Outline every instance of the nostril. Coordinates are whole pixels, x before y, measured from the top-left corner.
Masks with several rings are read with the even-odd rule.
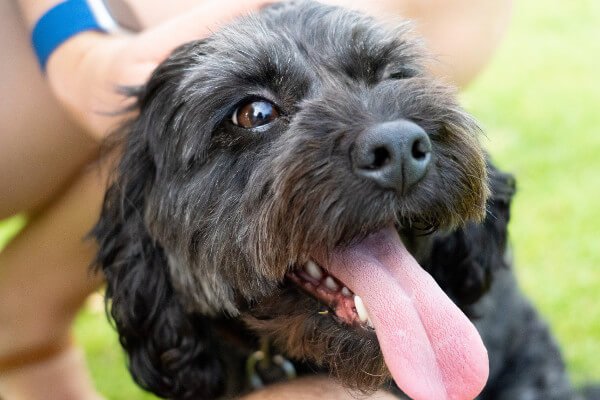
[[[425,141],[421,139],[417,139],[413,144],[411,150],[412,157],[416,160],[420,161],[425,159],[427,155],[431,150],[430,148]]]
[[[417,124],[407,120],[397,120],[374,125],[364,130],[356,139],[350,148],[350,157],[353,169],[357,176],[372,181],[382,188],[387,189],[394,189],[399,192],[404,193],[426,175],[432,155],[432,146],[426,132]]]
[[[373,169],[375,170],[381,168],[390,163],[391,157],[390,153],[387,148],[383,146],[378,146],[373,151],[373,162],[368,169]]]
[[[353,161],[355,166],[358,170],[371,171],[377,171],[383,169],[393,161],[393,151],[389,149],[387,145],[379,143],[377,144],[368,144],[366,145],[363,144],[356,147],[353,151]]]

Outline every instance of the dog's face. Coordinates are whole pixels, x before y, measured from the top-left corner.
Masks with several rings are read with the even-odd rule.
[[[427,286],[422,295],[433,293],[426,276],[413,285],[396,275],[399,269],[414,271],[414,261],[381,261],[408,257],[398,233],[405,241],[433,228],[452,228],[484,216],[487,195],[485,159],[477,138],[478,128],[456,103],[452,90],[428,76],[420,61],[422,51],[404,28],[389,31],[360,14],[312,3],[277,5],[223,29],[210,38],[181,47],[159,67],[139,96],[140,116],[128,127],[123,157],[95,233],[100,243],[99,260],[107,277],[113,313],[137,381],[161,395],[179,397],[200,392],[206,398],[220,393],[222,381],[218,356],[211,357],[209,318],[224,315],[241,318],[258,333],[270,337],[286,354],[326,366],[349,385],[368,390],[381,384],[401,362],[388,354],[396,344],[390,334],[399,322],[380,314],[381,291],[390,290],[387,300],[396,305],[397,286],[411,293],[415,287]],[[426,327],[414,335],[440,331]],[[377,282],[378,270],[390,285]],[[425,305],[418,302],[415,313],[424,313]],[[359,294],[366,306],[358,305],[354,296]]]

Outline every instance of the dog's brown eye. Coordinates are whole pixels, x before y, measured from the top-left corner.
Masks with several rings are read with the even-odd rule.
[[[265,100],[257,100],[245,104],[237,108],[232,115],[232,123],[237,126],[248,129],[258,127],[269,123],[279,117],[279,113],[273,104]]]

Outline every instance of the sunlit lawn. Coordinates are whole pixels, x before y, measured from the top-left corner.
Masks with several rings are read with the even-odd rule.
[[[523,287],[549,321],[563,347],[571,374],[576,382],[600,378],[600,267],[600,1],[527,0],[517,2],[512,30],[489,69],[463,96],[464,105],[481,121],[487,134],[484,141],[499,165],[517,176],[519,189],[514,206],[511,234],[517,261],[517,271]],[[125,370],[123,358],[115,337],[103,314],[89,307],[80,314],[76,324],[76,338],[85,347],[93,376],[102,393],[110,400],[135,400],[149,398],[133,385]],[[17,221],[0,225],[0,243],[9,235],[9,231],[21,223]]]
[[[572,376],[576,382],[600,377],[600,364],[596,361],[600,353],[600,34],[600,3],[596,1],[517,1],[515,17],[510,35],[488,71],[464,96],[465,103],[483,124],[488,135],[488,146],[501,167],[517,175],[519,191],[515,201],[511,232],[521,284],[549,320],[563,347]]]

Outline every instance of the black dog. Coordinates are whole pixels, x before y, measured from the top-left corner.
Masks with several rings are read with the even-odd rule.
[[[98,262],[107,278],[111,309],[136,382],[160,396],[180,399],[229,397],[247,390],[244,370],[247,357],[265,340],[295,362],[299,373],[329,372],[351,387],[370,391],[394,380],[403,392],[416,399],[475,398],[490,375],[481,399],[572,399],[576,396],[569,385],[561,357],[544,324],[518,291],[506,259],[506,229],[514,180],[486,163],[475,122],[457,105],[451,89],[429,77],[421,64],[422,50],[404,27],[392,32],[359,14],[306,1],[274,6],[225,28],[208,39],[184,45],[157,69],[147,85],[137,92],[140,116],[124,129],[123,154],[94,233],[100,245]],[[465,315],[473,318],[489,353],[489,363],[480,337]]]

